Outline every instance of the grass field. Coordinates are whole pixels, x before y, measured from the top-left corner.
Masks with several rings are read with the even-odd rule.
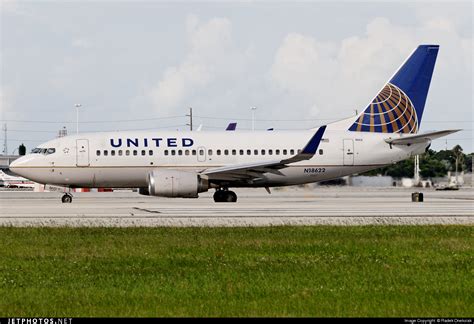
[[[0,316],[126,316],[308,316],[459,317],[474,317],[474,226],[401,226],[321,227],[224,228],[0,228]]]

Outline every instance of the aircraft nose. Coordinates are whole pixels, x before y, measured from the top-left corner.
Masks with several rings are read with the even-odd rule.
[[[10,171],[18,175],[22,176],[22,168],[26,166],[31,159],[28,155],[26,155],[17,159],[10,163],[9,168]]]

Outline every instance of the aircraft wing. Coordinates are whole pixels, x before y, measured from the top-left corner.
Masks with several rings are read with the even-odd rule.
[[[392,137],[385,139],[385,142],[392,145],[408,145],[430,141],[435,139],[441,137],[460,131],[460,128],[455,130],[447,130],[441,131],[431,132],[420,134],[409,135],[392,138]]]
[[[234,180],[250,180],[261,177],[265,173],[271,173],[279,175],[283,175],[279,170],[288,166],[288,164],[311,159],[315,154],[322,139],[326,126],[321,126],[299,153],[292,157],[285,159],[253,163],[239,164],[207,169],[200,173],[207,176],[211,180],[231,181]]]

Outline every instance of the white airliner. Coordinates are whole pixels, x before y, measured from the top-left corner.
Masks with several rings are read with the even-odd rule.
[[[424,152],[433,139],[458,131],[450,130],[418,134],[427,95],[439,47],[435,45],[420,45],[409,57],[390,80],[359,115],[313,129],[301,131],[177,132],[142,131],[86,133],[54,139],[39,146],[29,154],[13,162],[9,167],[13,172],[39,183],[74,187],[138,187],[141,194],[166,197],[197,198],[199,193],[215,189],[214,202],[235,202],[238,196],[228,188],[245,187],[268,187],[295,185],[328,180],[385,166]],[[66,193],[62,198],[62,202],[72,202],[72,196]]]

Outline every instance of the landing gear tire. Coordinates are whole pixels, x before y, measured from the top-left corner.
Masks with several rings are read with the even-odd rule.
[[[237,195],[232,191],[228,191],[226,197],[226,202],[236,202],[237,200]]]
[[[62,203],[71,203],[72,201],[72,195],[68,194],[64,194],[61,199]]]
[[[235,192],[227,190],[218,190],[215,192],[213,197],[215,202],[236,202],[237,200],[237,196],[235,193]]]

